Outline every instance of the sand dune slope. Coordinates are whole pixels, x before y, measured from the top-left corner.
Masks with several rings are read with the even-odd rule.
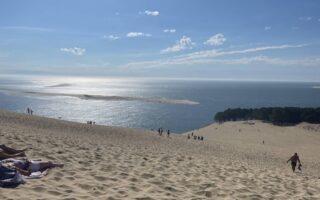
[[[0,189],[0,199],[138,199],[142,200],[161,199],[306,199],[320,199],[320,180],[318,171],[320,132],[315,129],[307,129],[305,124],[295,127],[284,128],[276,127],[258,122],[254,125],[249,125],[238,122],[219,125],[212,125],[193,132],[205,136],[205,141],[188,140],[185,135],[173,135],[169,138],[163,136],[159,137],[156,133],[142,130],[88,125],[30,116],[0,111],[0,142],[15,147],[30,147],[27,153],[28,157],[65,163],[64,169],[53,169],[45,178],[34,180],[28,180],[26,184],[14,189]],[[292,173],[289,167],[285,162],[288,156],[298,148],[305,165],[303,173]],[[295,131],[296,136],[289,139],[282,139],[274,133],[285,134]],[[264,146],[260,144],[262,138],[266,141]],[[287,149],[291,144],[297,148]]]

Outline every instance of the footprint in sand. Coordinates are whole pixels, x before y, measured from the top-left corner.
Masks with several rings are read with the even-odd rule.
[[[137,198],[134,199],[138,200],[153,200],[153,198],[149,197],[141,197]]]
[[[37,192],[42,192],[46,191],[46,188],[42,186],[37,186],[31,189],[34,191]]]
[[[75,178],[71,176],[67,176],[69,177],[64,177],[68,180],[72,180],[71,181],[75,180]]]
[[[141,177],[147,179],[156,177],[152,174],[144,173],[141,175]]]
[[[94,187],[92,185],[86,184],[77,184],[77,186],[84,190],[90,190]]]
[[[130,178],[129,180],[132,182],[137,182],[139,180],[136,178]]]
[[[140,189],[134,186],[130,186],[130,189],[134,191],[135,192],[137,192],[142,191]]]
[[[48,191],[48,193],[52,195],[57,196],[61,195],[61,193],[60,192],[51,190],[52,191]]]
[[[94,176],[94,178],[98,181],[103,181],[107,180],[107,178],[102,176]]]

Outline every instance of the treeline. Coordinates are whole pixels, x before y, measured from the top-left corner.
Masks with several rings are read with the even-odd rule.
[[[244,109],[242,108],[228,109],[222,112],[218,112],[214,117],[215,121],[220,122],[230,121],[247,120],[260,120],[270,122],[276,124],[282,125],[287,124],[297,124],[301,122],[316,123],[320,123],[320,108],[310,108],[288,107],[269,107],[265,108]]]

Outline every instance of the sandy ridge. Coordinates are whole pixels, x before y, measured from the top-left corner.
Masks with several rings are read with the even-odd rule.
[[[32,147],[27,153],[30,158],[40,158],[65,163],[65,168],[52,170],[48,176],[38,180],[29,180],[26,184],[14,189],[0,189],[0,199],[157,199],[304,199],[320,199],[320,175],[319,170],[320,134],[315,125],[303,124],[293,127],[277,127],[259,122],[249,125],[242,122],[227,123],[220,125],[216,124],[194,131],[195,135],[201,135],[205,136],[205,141],[188,140],[185,135],[172,134],[171,138],[160,137],[154,132],[144,130],[90,125],[8,112],[0,110],[0,142],[15,147]],[[284,163],[294,151],[298,151],[304,164],[302,173],[291,173],[289,166]],[[260,143],[263,138],[265,144]]]

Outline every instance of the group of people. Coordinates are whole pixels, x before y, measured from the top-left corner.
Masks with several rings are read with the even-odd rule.
[[[191,139],[192,136],[194,140],[199,140],[203,141],[204,139],[204,137],[202,136],[198,136],[194,135],[193,131],[191,134],[191,137],[189,133],[187,136],[188,137],[186,138]]]
[[[39,172],[41,173],[49,169],[57,167],[63,167],[63,164],[54,163],[50,161],[35,160],[31,160],[27,158],[25,152],[28,149],[17,150],[9,147],[5,145],[0,145],[0,187],[10,186],[14,184],[20,183],[22,182],[17,179],[22,180],[21,175],[29,177],[33,172]]]
[[[91,124],[95,125],[97,123],[94,121],[87,121],[87,124],[90,124],[93,125]]]
[[[27,110],[27,114],[29,115],[33,115],[33,110],[28,107]]]
[[[158,131],[159,136],[162,136],[163,132],[163,128],[159,128]],[[170,137],[170,131],[168,128],[167,133],[167,137]]]

